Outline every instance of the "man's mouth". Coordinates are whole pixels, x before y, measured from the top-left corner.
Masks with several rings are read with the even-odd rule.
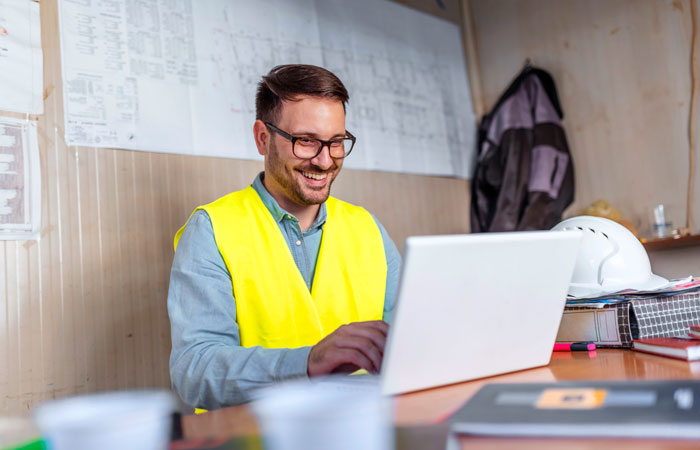
[[[328,175],[327,173],[320,174],[303,171],[300,171],[304,177],[310,179],[318,181],[322,181],[325,180]]]

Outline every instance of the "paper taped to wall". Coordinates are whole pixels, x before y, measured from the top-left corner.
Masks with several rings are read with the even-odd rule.
[[[41,42],[39,3],[29,0],[0,0],[0,69],[0,109],[4,110],[35,114],[43,114],[43,60]]]
[[[256,2],[241,0],[122,2],[92,2],[59,0],[66,144],[260,160],[251,131],[255,119],[254,100],[258,80],[276,64],[303,63],[323,66],[340,76],[351,94],[346,127],[358,137],[358,145],[345,163],[350,168],[426,174],[470,176],[476,123],[472,107],[458,26],[386,0],[296,0],[271,0]]]
[[[36,122],[0,117],[0,240],[19,240],[38,239],[40,230],[41,198],[41,185]]]

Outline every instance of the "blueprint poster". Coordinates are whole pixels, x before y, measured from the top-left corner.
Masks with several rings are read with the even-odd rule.
[[[358,137],[357,146],[344,165],[358,169],[468,177],[471,171],[476,123],[472,110],[458,26],[385,0],[261,0],[253,2],[242,0],[125,0],[59,0],[66,138],[67,144],[260,160],[252,135],[255,89],[260,78],[277,64],[300,63],[322,65],[340,76],[351,94],[346,127]]]

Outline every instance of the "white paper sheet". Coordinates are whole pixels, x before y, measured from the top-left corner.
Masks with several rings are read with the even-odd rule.
[[[43,114],[43,59],[41,45],[39,4],[30,0],[0,0],[0,69],[0,109],[4,110],[35,114]]]
[[[470,175],[476,123],[472,110],[458,26],[384,0],[259,0],[155,1],[59,0],[63,68],[66,141],[69,145],[95,146],[260,160],[252,135],[256,84],[275,64],[304,63],[324,66],[337,74],[347,86],[351,96],[346,126],[358,137],[358,145],[344,164],[351,168],[466,177]]]
[[[41,182],[36,123],[32,121],[26,121],[0,117],[0,240],[17,240],[38,239],[40,230],[41,208]]]

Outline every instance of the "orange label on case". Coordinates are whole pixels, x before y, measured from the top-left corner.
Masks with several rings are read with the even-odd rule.
[[[603,405],[606,394],[606,390],[602,389],[592,389],[580,388],[570,389],[554,388],[544,390],[537,401],[536,407],[540,409],[592,409],[599,408]]]

